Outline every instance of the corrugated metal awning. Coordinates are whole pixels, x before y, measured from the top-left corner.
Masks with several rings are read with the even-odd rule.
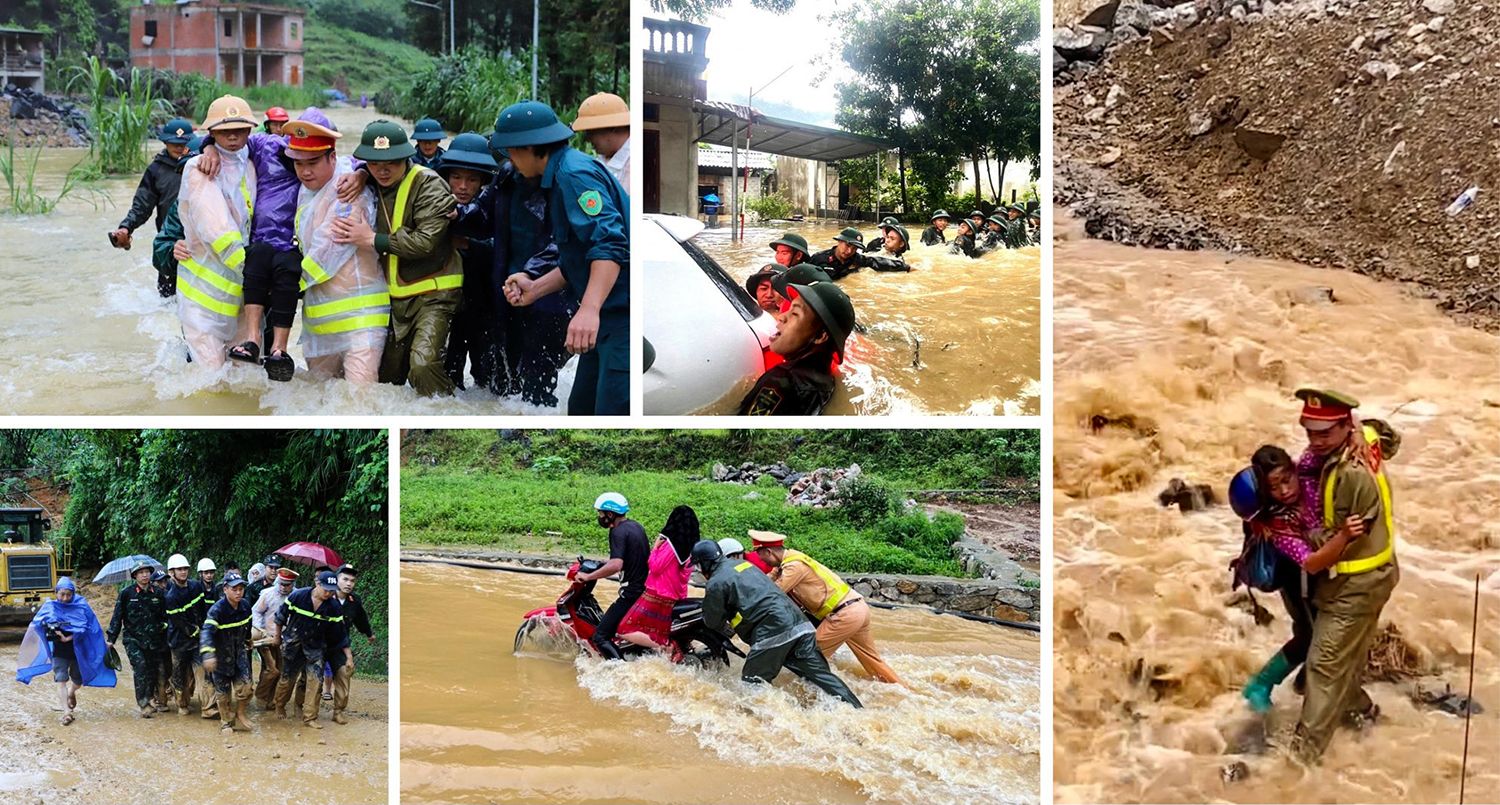
[[[699,136],[696,141],[728,147],[735,145],[732,140],[736,120],[740,130],[738,146],[743,150],[745,122],[751,124],[751,147],[754,151],[827,162],[860,157],[889,150],[892,146],[881,140],[840,130],[766,116],[748,107],[716,101],[695,101],[693,107],[699,118]]]

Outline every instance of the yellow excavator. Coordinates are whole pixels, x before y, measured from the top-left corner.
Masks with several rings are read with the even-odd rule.
[[[0,508],[0,641],[19,640],[35,611],[46,597],[51,595],[59,575],[73,575],[71,550],[67,540],[47,537],[52,522],[44,508]]]

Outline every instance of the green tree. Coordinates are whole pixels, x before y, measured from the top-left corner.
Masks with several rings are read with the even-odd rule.
[[[969,5],[937,4],[916,0],[894,0],[874,6],[849,6],[834,11],[829,24],[845,33],[838,57],[860,78],[838,85],[840,108],[835,120],[847,130],[883,138],[897,145],[902,208],[910,212],[914,183],[925,189],[924,207],[936,206],[954,179],[955,167],[964,159],[1031,160],[1035,173],[1040,162],[1040,12],[1037,0],[981,0]],[[991,195],[999,195],[998,180],[991,182]],[[908,165],[916,180],[908,178]]]
[[[701,21],[717,10],[728,7],[733,4],[733,0],[651,0],[651,9],[657,13],[669,13],[688,20]],[[780,14],[790,11],[796,4],[796,0],[751,0],[751,5],[756,8]]]

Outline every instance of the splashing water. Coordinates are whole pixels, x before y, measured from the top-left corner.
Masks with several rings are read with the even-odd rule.
[[[835,657],[836,670],[867,705],[861,712],[832,701],[785,673],[771,686],[745,686],[733,669],[675,667],[660,657],[613,664],[581,656],[562,639],[528,640],[521,655],[512,654],[512,634],[525,612],[556,599],[560,580],[458,568],[408,564],[403,567],[402,801],[690,802],[847,803],[930,801],[936,803],[1037,802],[1040,775],[1039,642],[1033,635],[920,612],[875,612],[876,637],[886,658],[912,687],[908,690],[867,679],[847,650]],[[601,589],[606,606],[613,589]]]
[[[1172,801],[1456,801],[1463,736],[1463,720],[1412,704],[1409,682],[1369,684],[1383,718],[1366,733],[1338,732],[1320,767],[1304,772],[1277,751],[1296,723],[1301,701],[1289,681],[1277,688],[1265,732],[1273,751],[1260,756],[1260,724],[1240,699],[1239,689],[1291,632],[1277,596],[1260,598],[1277,619],[1263,627],[1230,595],[1227,564],[1241,549],[1239,522],[1226,508],[1188,515],[1160,508],[1154,496],[1174,476],[1222,488],[1261,443],[1277,443],[1296,454],[1305,445],[1292,392],[1303,384],[1343,389],[1361,399],[1364,416],[1385,418],[1404,435],[1400,453],[1387,465],[1394,491],[1402,581],[1382,614],[1443,681],[1462,692],[1467,678],[1474,576],[1482,575],[1482,612],[1474,696],[1491,711],[1473,719],[1467,796],[1476,803],[1500,800],[1500,725],[1490,713],[1500,702],[1500,496],[1499,338],[1459,326],[1394,288],[1348,273],[1216,253],[1151,251],[1086,240],[1071,221],[1057,235],[1055,276],[1054,755],[1057,800],[1069,802]],[[1249,779],[1225,784],[1220,770],[1234,759],[1249,762]],[[1337,303],[1319,303],[1313,286],[1331,287]]]

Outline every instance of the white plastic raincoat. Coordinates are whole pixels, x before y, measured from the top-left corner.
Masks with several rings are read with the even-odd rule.
[[[310,370],[323,377],[343,377],[355,383],[375,384],[390,322],[390,295],[374,248],[333,242],[332,223],[338,218],[352,218],[369,223],[374,222],[375,204],[373,193],[367,190],[355,204],[339,202],[336,187],[338,178],[352,170],[349,157],[339,157],[334,178],[316,193],[304,187],[299,191],[295,230],[304,256],[302,282],[304,289],[303,328],[300,340]]]
[[[216,177],[209,177],[197,171],[197,156],[187,162],[183,170],[178,206],[186,244],[193,257],[180,263],[177,280],[179,318],[194,361],[214,370],[225,363],[227,348],[237,336],[243,305],[242,273],[256,189],[256,178],[247,147],[234,152],[218,149],[221,167]]]

